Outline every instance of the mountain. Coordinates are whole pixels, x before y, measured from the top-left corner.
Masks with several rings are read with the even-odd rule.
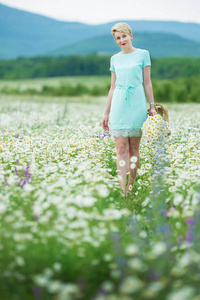
[[[135,32],[132,42],[133,46],[137,48],[148,49],[152,57],[163,57],[169,56],[177,57],[200,57],[200,43],[186,39],[174,34],[170,34],[157,32]],[[114,38],[110,35],[104,35],[102,36],[96,37],[62,47],[48,53],[48,55],[53,56],[66,56],[71,55],[75,53],[79,55],[85,55],[91,53],[103,54],[107,54],[111,55],[120,51],[121,51],[120,47],[115,43]]]
[[[196,45],[198,49],[198,43],[194,45],[194,41],[200,42],[200,24],[194,23],[187,23],[172,21],[145,21],[123,20],[118,20],[109,23],[97,25],[92,25],[76,22],[67,22],[59,21],[40,15],[13,8],[0,4],[0,59],[16,58],[22,56],[27,57],[56,52],[62,47],[66,48],[67,46],[71,45],[70,48],[82,43],[86,45],[87,40],[97,44],[103,46],[102,41],[98,43],[98,41],[105,37],[108,42],[110,37],[111,42],[115,47],[112,34],[111,33],[111,27],[119,21],[128,23],[133,30],[133,35],[135,36],[139,34],[146,35],[146,38],[141,42],[144,43],[144,48],[148,48],[149,43],[147,39],[147,34],[151,33],[155,36],[160,32],[160,38],[163,39],[162,34],[166,33],[175,34],[188,40],[184,42],[187,44],[191,41],[191,50]],[[99,48],[94,44],[90,46],[92,51]],[[83,46],[82,52],[84,52],[86,46]],[[110,47],[110,53],[113,51]]]

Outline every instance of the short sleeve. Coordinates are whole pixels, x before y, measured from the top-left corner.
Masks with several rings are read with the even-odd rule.
[[[111,56],[110,61],[110,69],[108,70],[115,72],[115,67],[114,69],[113,60]]]
[[[148,50],[145,50],[143,57],[143,63],[142,68],[143,68],[149,65],[150,66],[151,66],[151,62],[150,55]]]

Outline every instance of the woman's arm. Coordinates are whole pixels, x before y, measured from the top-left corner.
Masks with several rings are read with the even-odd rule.
[[[115,87],[116,76],[115,72],[111,71],[111,82],[110,91],[109,89],[107,104],[104,115],[109,115],[110,111],[111,103],[113,94]]]
[[[108,129],[109,131],[109,128],[108,123],[110,110],[112,98],[115,87],[116,76],[115,72],[111,71],[111,85],[108,95],[107,105],[105,111],[103,119],[102,124],[103,129],[107,131]]]
[[[158,113],[156,111],[155,108],[154,101],[153,90],[151,81],[150,70],[151,67],[149,66],[147,66],[143,68],[143,84],[145,93],[150,105],[150,109],[151,113],[152,116]]]

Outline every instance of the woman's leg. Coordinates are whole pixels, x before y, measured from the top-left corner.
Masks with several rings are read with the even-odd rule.
[[[140,160],[139,151],[139,147],[141,139],[141,137],[133,137],[135,136],[127,138],[129,139],[129,176],[129,177],[127,189],[128,190],[129,185],[133,185],[134,181],[135,181],[137,174],[137,169],[139,168]],[[136,166],[133,170],[130,166],[133,163],[130,160],[132,156],[136,156],[137,158]]]
[[[120,185],[122,189],[124,192],[125,193],[126,189],[127,167],[128,169],[128,156],[129,148],[128,141],[128,137],[124,137],[120,136],[121,137],[115,137],[116,146],[117,152],[117,168],[119,171],[118,175],[122,176],[120,181]],[[119,162],[122,160],[124,160],[125,164],[124,166],[120,166]]]

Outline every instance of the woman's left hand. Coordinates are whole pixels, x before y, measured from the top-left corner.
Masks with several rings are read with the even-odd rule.
[[[153,105],[150,109],[150,115],[153,116],[157,114],[156,110],[154,106]]]

